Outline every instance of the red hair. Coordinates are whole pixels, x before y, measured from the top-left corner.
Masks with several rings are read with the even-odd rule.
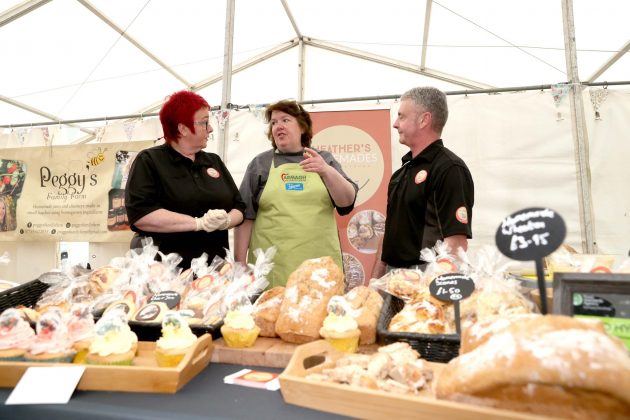
[[[194,120],[194,114],[199,110],[203,108],[211,109],[211,107],[203,97],[193,92],[182,90],[174,93],[167,98],[159,113],[160,120],[163,130],[165,141],[168,145],[172,142],[178,142],[180,135],[178,128],[178,124],[183,124],[195,134]]]

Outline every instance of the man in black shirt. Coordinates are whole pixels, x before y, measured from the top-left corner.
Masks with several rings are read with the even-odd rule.
[[[372,273],[373,278],[381,277],[391,268],[421,267],[426,263],[420,259],[420,251],[425,248],[433,247],[438,240],[443,240],[454,254],[459,247],[467,249],[467,239],[472,237],[471,221],[474,198],[474,187],[471,174],[463,160],[444,146],[440,137],[448,117],[446,94],[432,87],[420,87],[409,90],[402,96],[397,119],[393,126],[399,132],[400,142],[411,149],[402,159],[403,166],[392,175],[388,188],[387,215],[385,231]]]

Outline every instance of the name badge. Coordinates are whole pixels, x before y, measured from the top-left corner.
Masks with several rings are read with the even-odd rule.
[[[303,191],[304,189],[304,184],[302,183],[285,183],[285,190],[290,191]]]

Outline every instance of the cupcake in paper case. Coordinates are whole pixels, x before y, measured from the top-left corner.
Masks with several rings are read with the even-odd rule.
[[[156,342],[155,356],[159,367],[176,367],[197,341],[197,337],[191,330],[185,318],[179,312],[173,311],[165,314],[162,324],[161,336]]]
[[[71,309],[70,317],[68,321],[68,331],[76,353],[72,363],[82,364],[85,363],[89,347],[95,336],[95,323],[92,314],[88,305],[82,304],[76,304]]]
[[[20,361],[24,361],[24,356],[34,337],[35,333],[27,321],[23,319],[19,310],[11,308],[4,310],[0,316],[0,362]]]
[[[320,334],[324,339],[330,343],[332,347],[339,351],[353,353],[357,351],[360,337],[360,330],[354,317],[350,306],[343,296],[333,296],[330,300],[327,306],[328,314],[324,320],[323,325],[320,329]]]
[[[126,316],[123,311],[112,310],[99,319],[95,326],[95,336],[89,347],[88,353],[86,359],[87,364],[104,365],[131,365],[135,356],[138,340],[136,334],[132,332],[127,323]]]
[[[73,348],[73,344],[68,333],[68,330],[62,312],[56,309],[51,309],[42,314],[36,325],[36,335],[32,341],[24,357],[26,361],[33,362],[58,363],[68,363],[72,361],[76,352]]]
[[[221,328],[221,332],[224,340],[229,347],[234,348],[245,348],[253,346],[260,332],[260,328],[255,323],[251,311],[244,307],[228,311],[224,319],[224,324]]]

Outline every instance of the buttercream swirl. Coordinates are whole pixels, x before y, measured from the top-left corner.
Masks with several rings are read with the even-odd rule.
[[[138,342],[136,334],[132,332],[127,323],[124,314],[118,315],[115,310],[111,312],[99,320],[96,324],[96,334],[90,345],[89,352],[93,354],[97,354],[101,356],[107,356],[113,354],[118,354],[125,353],[131,350],[134,344]]]
[[[92,318],[77,318],[75,319],[71,319],[68,324],[68,329],[71,340],[74,342],[89,340],[93,338],[95,334],[95,324]]]
[[[250,330],[255,328],[255,323],[251,313],[240,310],[234,310],[227,313],[224,319],[224,325],[231,328],[237,329]]]
[[[118,354],[125,353],[131,350],[135,342],[137,342],[137,336],[131,331],[111,330],[102,335],[96,335],[89,348],[89,352],[95,354],[102,356],[107,356],[113,354]]]
[[[13,309],[7,309],[0,316],[0,350],[19,348],[20,349],[27,349],[34,337],[35,333],[28,323],[22,318],[17,310]]]
[[[197,336],[193,333],[188,325],[184,322],[179,325],[168,324],[162,327],[162,335],[156,342],[157,347],[167,350],[187,348],[193,345],[197,341]]]
[[[329,313],[324,320],[323,324],[323,328],[326,330],[341,333],[355,330],[359,327],[356,321],[351,315],[337,315],[334,313]]]
[[[54,310],[50,310],[43,314],[36,326],[37,334],[31,342],[29,349],[30,353],[35,355],[44,353],[48,354],[63,353],[68,353],[72,351],[72,342],[68,334],[67,326],[63,321],[61,312]]]

